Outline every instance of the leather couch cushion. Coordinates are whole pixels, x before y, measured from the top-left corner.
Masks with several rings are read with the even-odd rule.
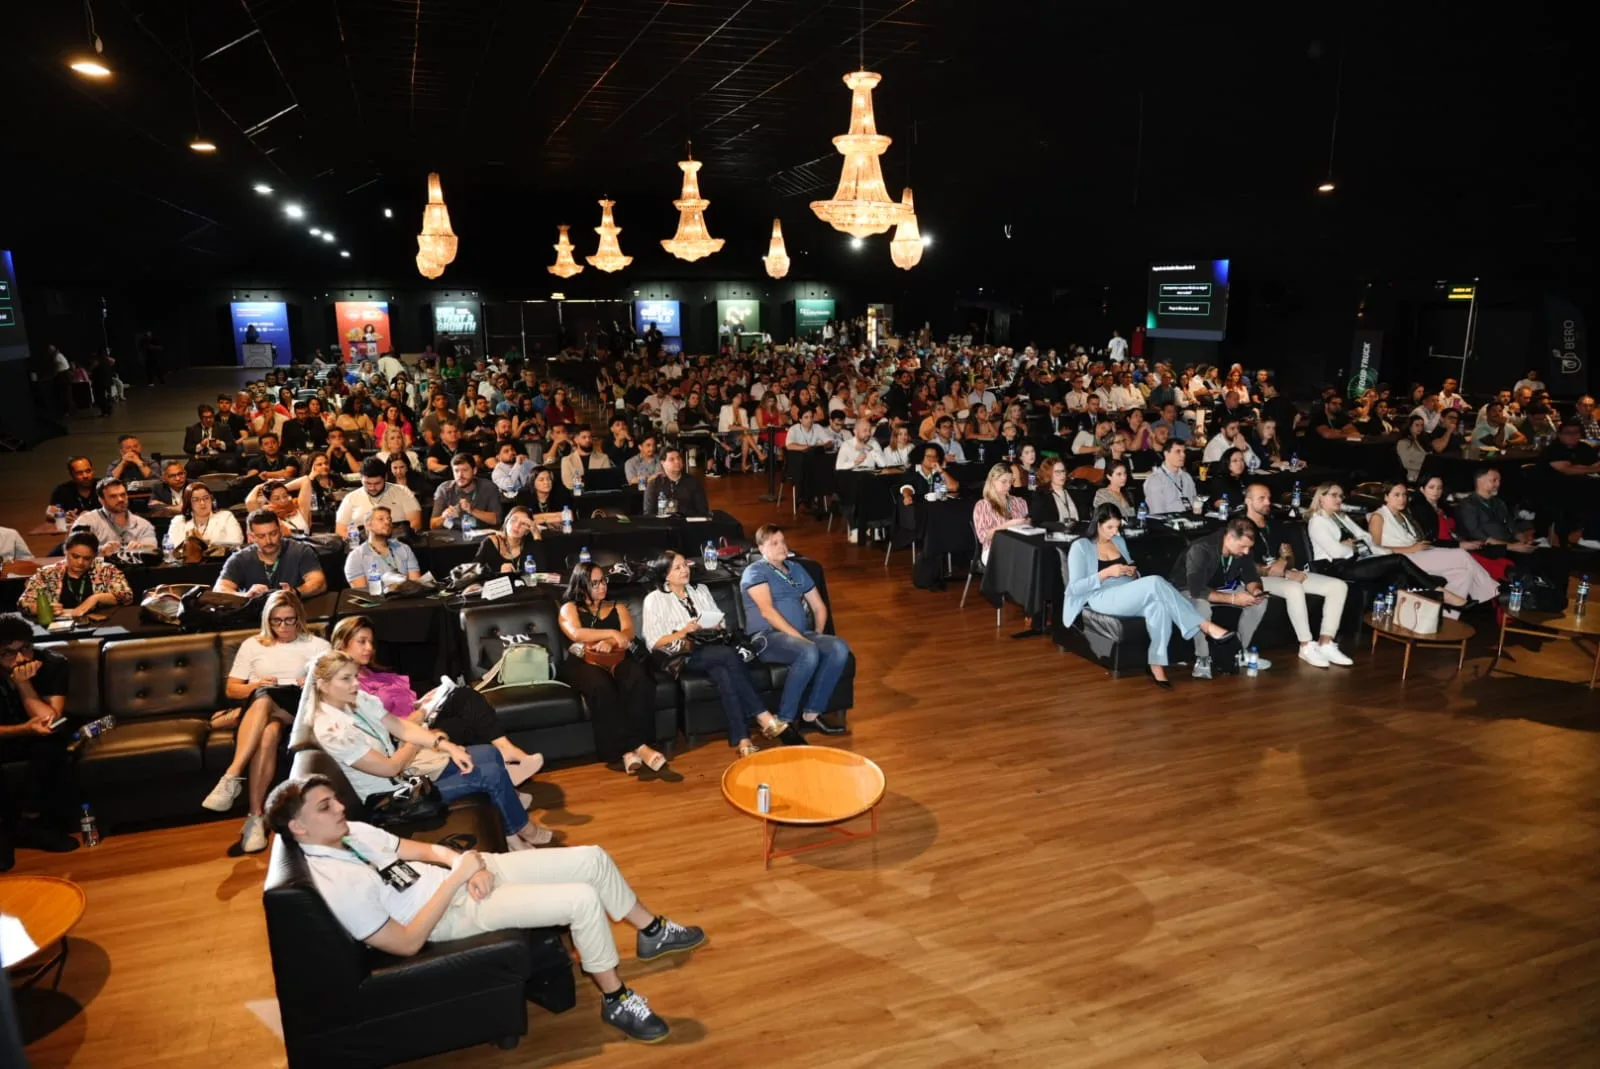
[[[528,635],[544,642],[550,653],[552,670],[558,667],[566,645],[557,621],[558,606],[549,598],[518,595],[504,601],[470,606],[461,610],[460,621],[465,647],[469,681],[479,681],[498,659],[497,648],[490,641],[502,635]]]
[[[483,692],[483,697],[494,710],[497,723],[504,733],[528,731],[574,723],[585,719],[581,699],[577,692],[564,684],[553,682],[512,687],[493,687]]]
[[[225,703],[219,698],[223,674],[216,635],[206,634],[162,637],[106,645],[102,658],[103,711],[125,721],[183,713],[201,713],[207,716]]]
[[[140,720],[119,724],[116,729],[88,742],[83,748],[77,763],[77,777],[86,786],[103,787],[124,784],[133,784],[177,777],[198,777],[203,768],[202,747],[209,729],[205,721],[196,718],[176,717]]]
[[[69,683],[64,710],[66,716],[73,720],[93,719],[101,714],[100,658],[103,643],[98,638],[38,644],[37,648],[53,650],[67,658]]]

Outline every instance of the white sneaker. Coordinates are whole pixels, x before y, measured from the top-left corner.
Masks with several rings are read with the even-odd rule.
[[[847,534],[848,542],[852,544],[858,543],[859,537],[859,532],[854,528],[850,528]]]
[[[226,812],[231,809],[238,799],[245,782],[245,777],[232,777],[224,775],[202,803],[203,808],[217,812]]]
[[[1315,643],[1308,643],[1299,647],[1299,659],[1315,667],[1325,669],[1329,666],[1329,662],[1322,652],[1324,648]]]
[[[1340,649],[1336,643],[1319,644],[1317,648],[1327,663],[1331,665],[1352,666],[1354,661]]]
[[[241,849],[246,853],[257,853],[266,849],[268,840],[264,817],[260,815],[250,815],[245,818],[241,834]]]

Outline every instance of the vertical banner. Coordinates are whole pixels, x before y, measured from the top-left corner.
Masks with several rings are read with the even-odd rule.
[[[760,301],[755,299],[743,299],[741,300],[720,300],[716,301],[719,330],[719,334],[736,336],[742,333],[761,332]]]
[[[835,303],[833,299],[806,298],[795,300],[795,328],[797,336],[804,337],[821,332],[824,327],[835,318]]]
[[[1350,364],[1352,371],[1348,383],[1347,395],[1351,398],[1359,397],[1365,390],[1376,387],[1382,379],[1382,365],[1383,331],[1359,329],[1354,332]]]
[[[1552,394],[1587,393],[1589,376],[1586,366],[1585,351],[1587,343],[1585,322],[1581,310],[1567,298],[1558,296],[1545,296],[1546,341],[1550,356],[1549,387]]]
[[[392,347],[392,332],[390,328],[389,310],[387,301],[351,301],[335,303],[337,332],[346,357],[352,362],[375,358]]]
[[[272,364],[287,365],[292,362],[286,303],[279,301],[244,301],[230,303],[231,318],[236,356],[239,366],[252,367],[264,367]],[[258,346],[271,346],[269,354]]]

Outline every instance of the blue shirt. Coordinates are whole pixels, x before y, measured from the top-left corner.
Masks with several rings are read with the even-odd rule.
[[[789,561],[787,575],[763,559],[748,566],[742,575],[740,584],[747,632],[754,633],[774,630],[749,595],[753,587],[766,585],[773,605],[788,623],[798,632],[805,633],[808,629],[805,600],[805,595],[816,587],[808,571],[796,561]]]

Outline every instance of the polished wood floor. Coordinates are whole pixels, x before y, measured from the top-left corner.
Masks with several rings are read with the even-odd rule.
[[[1039,639],[1014,642],[1015,609],[998,632],[988,606],[911,588],[906,553],[891,562],[801,517],[790,543],[826,562],[837,617],[861,662],[852,732],[841,744],[875,758],[889,777],[881,835],[761,866],[759,827],[723,803],[717,783],[730,754],[719,740],[675,758],[684,783],[635,782],[589,765],[540,777],[546,819],[576,841],[605,844],[649,905],[708,928],[712,943],[689,960],[639,967],[625,942],[623,973],[673,1024],[672,1041],[660,1047],[629,1046],[599,1024],[592,989],[564,1016],[530,1008],[530,1034],[513,1053],[480,1048],[420,1063],[432,1066],[971,1067],[1572,1067],[1600,1065],[1600,726],[1584,653],[1570,643],[1526,644],[1491,678],[1481,636],[1458,677],[1453,653],[1419,651],[1402,686],[1397,649],[1350,644],[1357,668],[1318,672],[1287,657],[1259,679],[1186,680],[1167,696],[1138,679],[1117,680]],[[259,896],[263,860],[228,856],[236,825],[215,823],[111,837],[99,848],[59,857],[24,852],[18,870],[69,875],[89,892],[59,996],[29,995],[35,1065],[110,1068],[284,1065]],[[149,447],[175,446],[177,428],[215,383],[196,374],[162,392],[136,391],[137,403],[108,423],[142,432]],[[0,457],[0,523],[30,522],[70,443],[54,442],[25,457]],[[775,513],[753,478],[714,483],[712,498],[752,526]]]

